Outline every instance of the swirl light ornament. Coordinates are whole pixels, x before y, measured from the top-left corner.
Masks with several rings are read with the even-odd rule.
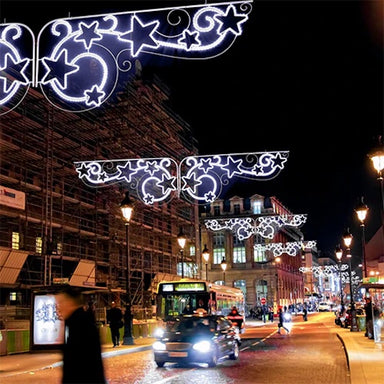
[[[255,218],[249,217],[225,219],[213,219],[205,220],[204,223],[207,229],[214,231],[229,230],[236,234],[239,240],[243,240],[249,238],[253,235],[259,235],[264,238],[272,240],[276,233],[281,227],[286,226],[300,227],[302,225],[306,222],[307,216],[303,214],[298,215],[274,215],[262,216]]]
[[[35,63],[34,56],[34,50],[35,42],[33,32],[26,26],[22,24],[0,24],[0,115],[7,113],[16,107],[24,98],[33,82],[32,76],[33,76]]]
[[[88,110],[99,106],[111,96],[118,85],[126,81],[134,68],[133,62],[139,58],[143,63],[152,56],[161,56],[185,59],[205,59],[215,57],[229,49],[237,37],[242,34],[243,24],[247,21],[252,8],[250,0],[209,5],[189,6],[147,10],[54,20],[41,30],[38,37],[38,64],[35,85],[40,86],[46,98],[58,108],[75,112]]]
[[[303,249],[311,249],[316,247],[316,241],[298,241],[296,242],[277,243],[257,244],[254,245],[254,249],[257,251],[271,251],[274,257],[282,256],[280,255],[284,254],[288,254],[290,256],[295,256]]]
[[[285,162],[287,161],[289,152],[261,152],[237,154],[219,155],[191,156],[184,159],[178,164],[171,158],[129,159],[84,161],[74,163],[80,179],[89,186],[99,187],[118,183],[127,184],[126,187],[135,192],[136,196],[146,204],[150,205],[163,200],[168,201],[176,194],[183,199],[200,204],[210,203],[220,197],[223,186],[228,185],[234,178],[243,178],[255,180],[267,180],[277,176],[284,167]]]

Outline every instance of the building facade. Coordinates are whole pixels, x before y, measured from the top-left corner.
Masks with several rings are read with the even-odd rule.
[[[1,116],[0,151],[0,271],[1,305],[29,306],[30,290],[39,287],[51,287],[64,283],[107,292],[100,305],[105,305],[111,299],[124,301],[127,267],[125,225],[119,206],[129,185],[117,184],[95,188],[85,185],[76,171],[74,161],[169,157],[178,162],[185,157],[197,154],[197,144],[190,126],[171,110],[168,104],[170,94],[166,86],[154,75],[143,76],[139,69],[115,99],[98,109],[80,113],[73,113],[53,107],[37,89],[31,89],[19,106]],[[193,266],[200,247],[195,232],[198,222],[198,211],[195,205],[177,198],[148,206],[135,197],[135,191],[130,189],[130,196],[136,202],[129,227],[130,281],[132,302],[136,308],[147,308],[151,306],[150,284],[156,275],[176,274],[180,255],[177,240],[177,235],[181,226],[188,239],[184,253],[186,265]]]
[[[285,306],[304,302],[304,284],[303,275],[299,270],[302,264],[301,251],[293,256],[285,252],[281,253],[281,257],[276,257],[271,250],[264,250],[267,244],[277,243],[286,244],[303,240],[303,235],[298,226],[272,226],[268,229],[274,232],[268,238],[261,236],[257,230],[249,237],[244,239],[240,231],[234,231],[234,226],[217,225],[214,231],[209,223],[229,223],[231,219],[259,222],[260,218],[287,217],[293,214],[275,197],[269,198],[256,194],[246,198],[234,196],[226,200],[217,200],[207,207],[201,215],[201,228],[202,244],[206,245],[209,250],[210,258],[207,264],[207,279],[213,282],[241,288],[245,293],[248,310],[263,304],[273,307],[275,312],[279,306]],[[224,259],[227,265],[227,269],[224,273],[220,265]],[[203,267],[201,275],[205,275]]]

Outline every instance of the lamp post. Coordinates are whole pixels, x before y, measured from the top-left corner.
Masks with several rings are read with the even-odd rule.
[[[126,192],[125,197],[121,203],[120,208],[125,222],[126,242],[126,307],[124,317],[124,326],[123,345],[134,345],[132,334],[132,324],[133,322],[131,308],[131,300],[130,273],[130,259],[129,236],[129,226],[133,210],[133,203],[129,196],[129,192]]]
[[[362,196],[361,198],[361,202],[355,209],[356,214],[361,224],[362,232],[362,256],[363,274],[363,278],[367,276],[366,258],[365,251],[366,244],[365,243],[365,220],[369,209],[367,205],[364,202],[364,200]]]
[[[183,279],[184,277],[184,252],[183,252],[186,242],[186,238],[183,232],[182,228],[181,227],[178,235],[177,238],[178,243],[180,247],[181,258],[182,276]]]
[[[336,256],[339,262],[339,272],[340,290],[340,299],[341,311],[339,312],[343,313],[344,311],[343,291],[342,280],[341,265],[342,255],[342,251],[340,246],[339,245],[336,249],[335,254],[336,252]]]
[[[346,257],[349,261],[349,274],[350,294],[351,316],[351,327],[350,331],[352,332],[355,331],[359,331],[358,330],[355,305],[354,301],[352,277],[351,263],[351,259],[352,257],[350,248],[352,241],[353,237],[350,233],[348,229],[343,236],[343,240],[346,247]]]
[[[221,267],[223,271],[223,283],[224,281],[223,285],[225,285],[225,272],[227,268],[227,263],[224,257],[222,258]]]
[[[209,253],[209,249],[208,251],[207,246],[206,243],[202,252],[202,255],[205,262],[206,275],[206,279],[208,282],[208,263],[210,254]]]

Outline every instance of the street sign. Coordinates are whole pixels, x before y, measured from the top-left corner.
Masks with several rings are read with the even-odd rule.
[[[260,301],[262,305],[265,305],[266,303],[266,299],[264,296],[263,299],[262,297]]]

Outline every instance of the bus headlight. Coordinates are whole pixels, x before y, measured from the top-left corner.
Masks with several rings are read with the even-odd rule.
[[[206,341],[201,341],[196,343],[193,345],[193,349],[197,351],[202,353],[206,353],[210,351],[211,349],[211,344],[210,342],[205,340]]]
[[[156,341],[152,346],[155,351],[164,351],[166,350],[166,346],[165,343],[158,341]]]

